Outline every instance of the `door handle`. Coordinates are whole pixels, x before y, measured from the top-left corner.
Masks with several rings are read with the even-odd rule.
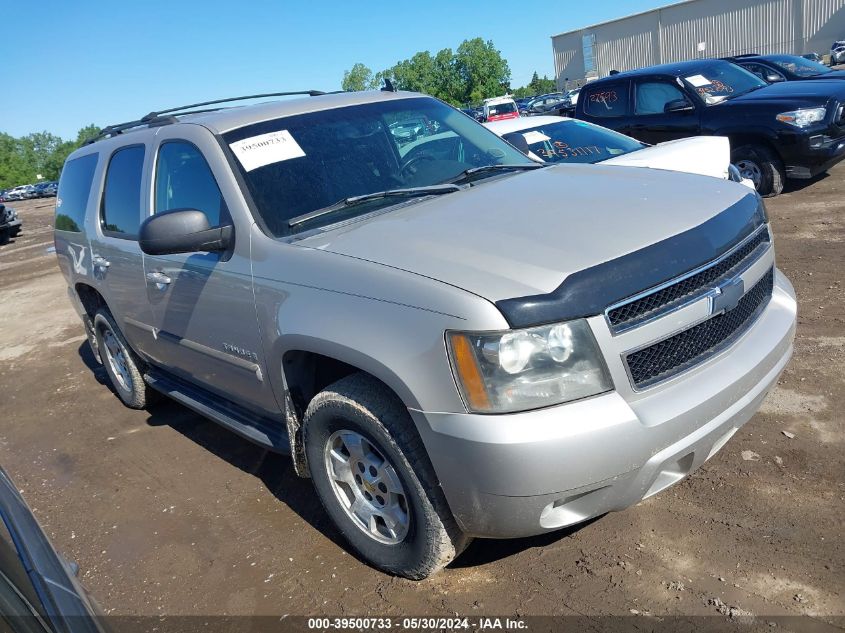
[[[171,278],[163,273],[158,271],[152,272],[146,274],[147,280],[156,284],[159,289],[163,289],[163,287],[171,283]]]
[[[97,255],[92,258],[92,262],[95,267],[106,268],[110,267],[110,262],[101,256]]]

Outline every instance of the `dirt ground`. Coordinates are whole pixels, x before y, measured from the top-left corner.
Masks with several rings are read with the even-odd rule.
[[[767,204],[774,228],[779,265],[797,287],[800,311],[794,359],[759,413],[700,471],[676,486],[624,512],[612,513],[578,529],[514,541],[478,540],[448,569],[426,581],[412,582],[378,573],[349,554],[325,517],[308,481],[297,479],[287,458],[269,454],[170,401],[144,412],[125,409],[107,386],[105,372],[94,364],[51,252],[53,199],[16,203],[25,231],[0,252],[0,463],[14,478],[58,549],[81,566],[80,578],[107,612],[115,614],[481,615],[602,614],[730,616],[730,607],[759,615],[809,615],[828,623],[845,614],[845,422],[845,314],[842,297],[845,274],[845,163],[824,177],[797,185]]]

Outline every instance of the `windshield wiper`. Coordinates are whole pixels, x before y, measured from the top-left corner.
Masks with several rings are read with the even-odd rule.
[[[447,183],[428,186],[387,190],[345,198],[331,205],[291,218],[288,222],[288,227],[294,227],[319,217],[373,200],[395,197],[400,198],[419,197],[431,195],[440,195],[460,191],[462,187]]]
[[[532,163],[514,164],[499,164],[489,165],[471,168],[464,171],[453,179],[446,182],[452,183],[465,182],[471,183],[474,179],[474,176],[490,172],[501,171],[514,171],[529,170],[547,167],[549,164]]]

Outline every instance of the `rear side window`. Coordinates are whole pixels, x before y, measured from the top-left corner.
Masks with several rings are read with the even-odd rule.
[[[201,211],[207,216],[210,226],[219,226],[222,218],[228,218],[224,200],[209,166],[197,147],[190,143],[181,141],[166,142],[160,147],[156,169],[155,198],[155,213],[178,209],[193,209]]]
[[[113,154],[108,166],[101,207],[101,224],[103,232],[122,238],[133,239],[137,237],[141,215],[141,205],[140,201],[142,174],[145,150],[141,145],[121,149]]]
[[[56,204],[56,216],[55,229],[74,232],[81,232],[84,221],[86,208],[99,155],[95,153],[73,159],[65,163],[60,179]]]
[[[583,98],[585,114],[595,117],[614,117],[623,116],[627,113],[628,101],[628,87],[626,82],[619,84],[605,84],[588,89],[584,97],[579,97],[579,101]]]

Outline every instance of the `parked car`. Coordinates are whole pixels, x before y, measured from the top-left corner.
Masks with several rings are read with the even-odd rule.
[[[48,181],[36,184],[34,187],[34,197],[40,198],[47,197],[56,196],[57,190],[57,181]]]
[[[18,216],[17,212],[12,208],[0,202],[0,244],[6,244],[10,238],[16,237],[21,232],[22,223]]]
[[[56,633],[102,633],[107,630],[101,611],[76,578],[78,567],[64,559],[54,548],[41,528],[21,495],[4,470],[0,467],[0,514],[5,530],[0,526],[0,620],[3,630],[12,633],[30,633],[37,631]]]
[[[62,172],[56,211],[55,250],[70,296],[117,396],[129,407],[142,408],[161,392],[270,450],[291,453],[296,473],[310,477],[328,515],[360,557],[388,572],[421,579],[450,562],[474,536],[516,537],[548,532],[637,503],[680,480],[717,452],[755,412],[791,357],[797,307],[790,282],[777,270],[765,206],[757,194],[738,184],[681,173],[614,166],[539,164],[460,112],[436,99],[412,93],[380,91],[332,94],[191,114],[173,110],[109,128],[69,156]],[[387,126],[397,113],[438,123],[438,132],[400,147]]]
[[[482,104],[483,116],[482,121],[489,121],[504,120],[519,117],[520,115],[516,104],[512,98],[508,96],[503,96],[483,100]]]
[[[743,177],[752,180],[761,195],[776,195],[782,190],[785,178],[810,178],[829,169],[845,157],[845,83],[838,81],[783,82],[770,85],[739,66],[722,60],[697,60],[640,69],[597,80],[584,87],[576,108],[577,118],[605,126],[651,144],[691,136],[727,136],[731,142],[731,160],[740,170]]]
[[[740,65],[768,83],[774,83],[784,81],[823,80],[845,80],[845,70],[833,70],[821,63],[793,55],[742,55],[724,59]]]
[[[845,64],[845,40],[841,40],[833,43],[831,47],[831,65]]]
[[[674,140],[651,146],[606,128],[583,121],[554,116],[537,116],[489,123],[484,125],[535,160],[554,163],[582,163],[644,167],[679,171],[733,180],[754,188],[752,181],[741,178],[739,170],[730,164],[730,145],[726,137],[696,137]]]
[[[566,95],[562,93],[551,93],[537,97],[528,103],[525,109],[525,115],[556,114],[563,108],[569,105]]]
[[[6,195],[9,190],[7,189],[0,189],[0,202],[4,202],[8,200],[6,200]]]
[[[33,185],[19,185],[7,191],[6,198],[8,200],[21,200],[33,198],[35,194],[35,189]]]
[[[820,54],[813,52],[802,55],[803,58],[822,64],[824,63],[823,58]]]

